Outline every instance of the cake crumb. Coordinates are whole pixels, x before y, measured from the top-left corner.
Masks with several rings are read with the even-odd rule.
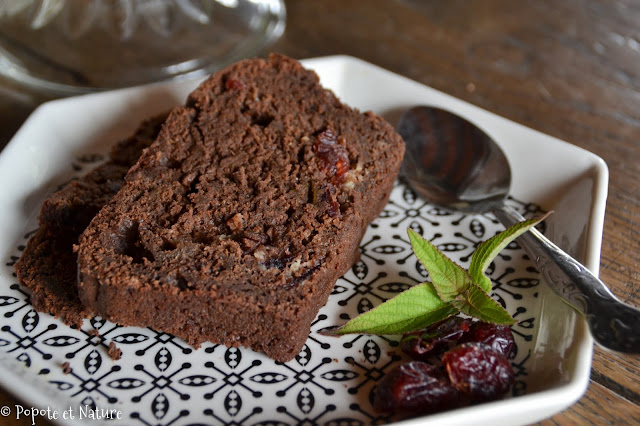
[[[121,349],[118,348],[114,342],[110,342],[109,345],[108,353],[109,357],[113,360],[119,360],[121,357],[122,353]]]
[[[96,329],[94,328],[90,330],[89,329],[88,334],[92,336],[97,336],[95,337],[99,336],[99,331]]]
[[[65,362],[61,365],[63,373],[66,375],[70,374],[73,371],[71,367],[70,366],[69,362]]]
[[[233,231],[235,232],[239,231],[243,229],[244,222],[244,218],[242,214],[241,213],[237,213],[231,217],[226,223],[229,228]]]

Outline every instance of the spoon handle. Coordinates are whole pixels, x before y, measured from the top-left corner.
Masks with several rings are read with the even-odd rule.
[[[518,238],[518,242],[533,260],[547,283],[561,298],[585,316],[591,332],[596,342],[611,350],[628,353],[640,353],[640,311],[618,300],[603,283],[586,268],[554,244],[538,231],[533,229]],[[504,204],[492,212],[506,228],[525,219],[512,208]]]

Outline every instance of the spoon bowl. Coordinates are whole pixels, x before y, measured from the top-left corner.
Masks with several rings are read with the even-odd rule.
[[[401,118],[397,127],[398,132],[404,139],[407,147],[402,167],[404,177],[416,192],[432,203],[454,210],[469,213],[492,213],[507,228],[525,219],[503,201],[508,196],[511,180],[511,172],[507,158],[495,141],[475,125],[454,113],[428,106],[417,106],[406,111]],[[534,262],[546,282],[562,299],[584,315],[595,341],[605,348],[615,351],[640,354],[640,310],[625,304],[618,300],[601,281],[586,268],[554,244],[535,228],[517,238],[520,244]]]
[[[433,203],[460,211],[476,213],[485,213],[500,205],[508,194],[511,182],[511,172],[508,160],[498,145],[483,131],[468,121],[448,111],[431,107],[418,106],[410,109],[402,117],[397,127],[406,144],[406,153],[402,166],[402,173],[416,191]]]

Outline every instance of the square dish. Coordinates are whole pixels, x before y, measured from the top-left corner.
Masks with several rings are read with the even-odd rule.
[[[451,257],[467,266],[473,246],[501,228],[491,216],[469,216],[447,213],[422,201],[399,181],[383,214],[371,225],[361,244],[362,259],[338,282],[326,306],[319,312],[304,350],[292,362],[281,364],[248,350],[207,344],[196,351],[169,335],[148,329],[117,326],[96,317],[77,331],[47,315],[35,313],[28,304],[28,295],[17,285],[12,266],[30,234],[36,227],[40,202],[59,185],[91,168],[94,160],[107,153],[109,146],[132,132],[140,120],[181,103],[198,82],[184,81],[96,94],[50,102],[37,109],[0,155],[0,236],[0,251],[6,264],[0,271],[0,367],[2,384],[28,404],[61,412],[72,407],[77,420],[95,423],[92,418],[79,419],[81,404],[99,410],[119,409],[122,419],[107,423],[215,423],[286,424],[303,422],[364,424],[399,421],[372,411],[367,397],[381,376],[397,362],[397,339],[360,336],[332,338],[316,334],[319,329],[343,322],[424,278],[407,241],[406,227],[419,229]],[[427,87],[354,58],[339,56],[303,61],[347,104],[385,116],[393,124],[402,110],[417,104],[429,104],[452,110],[480,126],[501,145],[511,163],[513,176],[511,204],[525,214],[554,209],[545,234],[597,274],[607,185],[607,168],[600,158],[581,149],[519,125]],[[496,284],[494,294],[520,322],[514,329],[518,351],[513,361],[518,376],[513,398],[404,421],[407,425],[435,421],[439,424],[527,424],[552,415],[576,401],[587,388],[593,345],[585,323],[543,284],[520,249],[511,245],[490,273]],[[106,354],[111,341],[122,350],[122,359],[113,362]],[[65,374],[61,365],[67,362],[72,371]],[[97,329],[99,337],[88,332]]]

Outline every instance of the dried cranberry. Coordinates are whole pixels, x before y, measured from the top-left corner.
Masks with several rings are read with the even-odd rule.
[[[477,342],[484,343],[492,347],[492,349],[500,353],[509,359],[515,347],[515,342],[510,326],[498,325],[481,321],[477,321],[471,325],[468,333],[462,338],[461,343],[472,342]]]
[[[423,362],[413,361],[397,367],[386,374],[374,390],[373,405],[377,410],[385,412],[401,412],[411,414],[430,413],[451,408],[458,404],[458,393],[443,373],[435,367]]]
[[[471,322],[470,320],[459,317],[454,317],[440,322],[433,325],[424,330],[404,335],[401,341],[401,347],[402,351],[412,358],[418,360],[426,360],[431,357],[440,355],[445,351],[455,346],[465,333],[469,331]]]
[[[327,202],[327,207],[325,211],[329,217],[337,217],[341,214],[339,201],[337,201],[336,190],[334,186],[330,184],[324,184],[322,190],[321,201]]]
[[[317,143],[328,145],[334,145],[337,141],[337,137],[335,133],[332,129],[325,129],[324,131],[320,132],[317,136]]]
[[[242,81],[235,79],[227,79],[225,82],[225,88],[227,89],[240,90],[244,88],[244,85]]]
[[[317,135],[313,148],[314,152],[323,162],[328,171],[328,173],[331,178],[332,183],[337,184],[341,183],[344,178],[345,173],[349,170],[350,165],[348,153],[345,147],[337,143],[337,137],[331,129],[326,129]]]
[[[508,391],[514,381],[514,374],[511,364],[502,354],[495,351],[489,346],[483,343],[465,343],[445,353],[442,360],[453,386],[459,391],[470,395],[472,401],[486,401],[496,399]]]

